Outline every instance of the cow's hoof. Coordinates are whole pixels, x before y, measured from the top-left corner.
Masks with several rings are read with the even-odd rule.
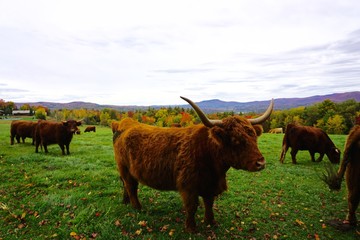
[[[330,220],[329,219],[328,224],[331,226],[337,229],[337,230],[344,231],[344,232],[347,231],[353,230],[355,227],[355,225],[351,225],[348,221],[344,220],[336,219],[332,219],[334,220]]]

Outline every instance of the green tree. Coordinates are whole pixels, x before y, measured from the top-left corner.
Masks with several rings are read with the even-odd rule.
[[[109,126],[109,122],[111,118],[110,119],[110,114],[107,112],[102,112],[100,115],[100,125],[107,126]]]
[[[342,134],[344,131],[345,127],[344,122],[344,118],[341,116],[337,114],[332,117],[330,117],[326,123],[326,129],[328,133],[335,134]]]
[[[46,120],[46,116],[47,116],[46,110],[43,108],[39,107],[35,112],[35,118],[38,119]]]

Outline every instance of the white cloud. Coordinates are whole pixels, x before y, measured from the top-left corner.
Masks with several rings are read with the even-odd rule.
[[[355,0],[343,1],[275,1],[263,0],[255,2],[251,1],[154,1],[39,1],[12,0],[14,1],[0,1],[0,98],[10,101],[59,101],[64,102],[82,100],[105,104],[136,104],[141,105],[182,103],[180,95],[191,97],[196,101],[213,98],[232,101],[265,100],[274,97],[301,97],[317,94],[360,90],[356,82],[359,77],[359,42],[360,2]]]

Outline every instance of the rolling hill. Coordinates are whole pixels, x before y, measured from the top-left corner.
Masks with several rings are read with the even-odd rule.
[[[358,102],[360,101],[360,91],[353,91],[355,92],[337,93],[326,95],[319,95],[303,98],[279,98],[275,99],[275,109],[283,110],[301,106],[308,106],[328,99],[334,102],[341,102],[352,99]],[[236,102],[232,101],[230,102],[217,99],[210,100],[205,100],[197,103],[206,113],[217,112],[230,111],[239,112],[262,112],[268,107],[269,101]],[[83,108],[88,109],[102,109],[107,108],[125,111],[140,109],[146,109],[149,107],[157,108],[168,107],[168,105],[139,106],[134,105],[132,106],[103,105],[87,102],[75,101],[77,102],[62,103],[44,102],[27,103],[33,106],[42,105],[52,110],[55,109],[79,109]],[[187,108],[190,106],[185,104],[183,105],[173,105],[170,107],[175,107],[175,106]],[[14,103],[19,107],[26,103]]]

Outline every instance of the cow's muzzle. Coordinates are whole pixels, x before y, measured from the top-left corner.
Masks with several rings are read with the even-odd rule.
[[[266,162],[264,158],[262,158],[256,162],[256,166],[258,171],[261,170],[265,168]]]

